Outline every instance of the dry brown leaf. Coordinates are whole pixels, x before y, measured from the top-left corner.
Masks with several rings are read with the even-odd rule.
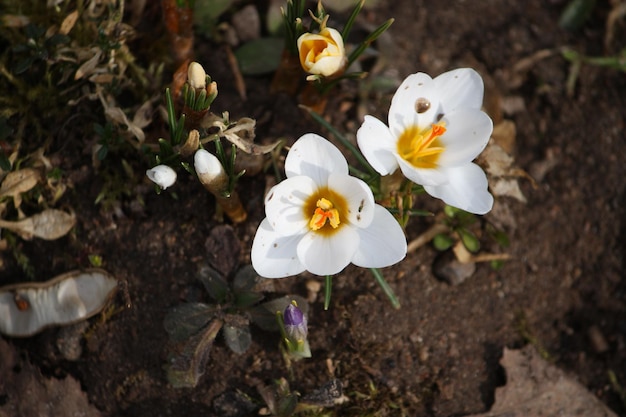
[[[90,75],[94,72],[99,62],[100,58],[102,54],[102,50],[98,48],[92,48],[93,56],[83,63],[77,70],[73,79],[77,80]]]
[[[519,186],[518,180],[513,178],[499,178],[490,183],[490,188],[493,194],[497,196],[506,196],[511,197],[523,203],[527,202],[526,198],[523,194]]]
[[[510,350],[505,348],[500,364],[505,368],[507,376],[507,384],[503,387],[497,388],[495,394],[495,403],[489,412],[482,414],[476,414],[468,417],[548,417],[552,416],[585,417],[618,417],[611,410],[579,383],[562,371],[541,358],[534,347],[530,345],[520,350]]]
[[[79,15],[77,9],[66,16],[61,25],[59,32],[61,34],[66,35],[71,31],[75,24],[77,20]]]
[[[143,131],[140,127],[129,121],[127,117],[120,107],[109,107],[105,109],[105,114],[115,122],[122,125],[127,126],[128,129],[137,139],[141,144],[145,139],[145,135]]]
[[[518,179],[522,177],[533,180],[526,173],[513,165],[514,159],[501,147],[492,140],[483,151],[478,159],[480,165],[484,167],[489,177],[489,183],[491,191],[495,196],[508,196],[516,199],[521,202],[526,203],[526,199],[519,187]]]
[[[2,406],[0,408],[0,417],[31,416],[47,417],[70,416],[99,417],[103,415],[89,402],[86,395],[82,390],[79,382],[70,376],[60,379],[44,377],[38,368],[28,362],[20,360],[19,356],[13,347],[6,341],[0,338],[0,392],[3,396]]]
[[[39,182],[39,173],[35,169],[29,168],[19,170],[8,173],[2,183],[0,190],[0,198],[9,196],[14,198],[20,194],[30,190]]]
[[[54,240],[63,236],[69,232],[76,223],[76,219],[74,214],[69,214],[64,211],[55,209],[46,209],[40,213],[18,221],[10,221],[0,220],[0,227],[8,229],[18,234],[25,240],[29,240],[35,237],[41,238],[47,240]]]
[[[516,143],[516,126],[514,122],[510,120],[503,120],[494,126],[492,134],[492,137],[495,143],[501,147],[507,154],[512,154],[514,151]]]

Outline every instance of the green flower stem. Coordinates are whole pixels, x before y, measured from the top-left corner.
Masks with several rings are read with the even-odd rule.
[[[362,166],[366,168],[370,176],[374,177],[378,176],[378,174],[365,158],[355,145],[354,145],[325,120],[323,117],[311,109],[305,106],[301,106],[304,110],[308,112],[311,116],[315,120],[328,130],[338,140],[351,152]]]
[[[389,299],[391,303],[394,308],[399,309],[400,307],[400,303],[393,290],[386,281],[383,276],[379,269],[375,268],[371,268],[370,271],[374,276],[377,282],[381,287]]]
[[[332,275],[327,275],[325,278],[325,295],[324,306],[324,310],[328,310],[330,303],[332,288]]]
[[[365,0],[360,0],[356,5],[352,12],[352,13],[349,18],[345,25],[341,34],[343,41],[344,39],[344,45],[346,42],[348,37],[355,20],[358,15],[362,9],[363,6],[365,2]]]
[[[176,114],[173,100],[170,89],[166,87],[166,105],[168,117],[168,122],[170,129],[170,141],[173,145],[177,145],[181,143],[182,139],[185,119],[185,114],[181,115],[178,121],[176,119]]]
[[[392,18],[385,22],[375,30],[356,48],[351,52],[348,58],[348,63],[346,67],[349,68],[354,61],[364,52],[367,47],[372,43],[383,33],[389,28],[394,21],[394,19]]]

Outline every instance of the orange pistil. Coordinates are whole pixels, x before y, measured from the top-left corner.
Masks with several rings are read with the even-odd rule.
[[[413,125],[404,130],[397,142],[397,149],[400,156],[409,163],[418,168],[435,168],[438,157],[445,149],[439,138],[446,132],[445,123],[446,122],[442,121],[432,125],[431,128],[421,131],[417,126]]]
[[[309,227],[313,230],[316,231],[320,229],[325,225],[327,220],[333,229],[337,228],[340,224],[339,213],[337,209],[333,205],[330,201],[324,198],[320,198],[316,203],[317,207],[309,223]]]

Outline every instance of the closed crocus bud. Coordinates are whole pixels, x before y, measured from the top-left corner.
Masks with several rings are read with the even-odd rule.
[[[297,306],[295,302],[293,302],[287,306],[284,312],[284,320],[285,328],[288,338],[295,342],[306,340],[308,331],[306,318],[301,310]]]
[[[206,89],[206,73],[203,67],[199,63],[195,62],[190,62],[188,69],[188,81],[191,87],[195,89]]]
[[[158,165],[146,171],[146,174],[150,180],[156,184],[164,190],[174,184],[176,180],[177,176],[176,172],[170,167],[166,165]]]
[[[294,301],[286,307],[283,315],[283,319],[285,334],[285,346],[286,344],[288,354],[294,359],[298,359],[311,357],[310,347],[307,338],[308,330],[306,317]]]
[[[204,149],[199,149],[195,152],[194,159],[194,167],[201,182],[206,187],[218,193],[223,193],[228,185],[228,177],[221,163],[217,157]]]
[[[200,181],[206,189],[214,195],[218,204],[226,215],[235,223],[241,223],[247,218],[247,214],[236,191],[234,190],[229,191],[229,177],[219,159],[214,155],[203,149],[198,149],[194,156],[194,167]]]
[[[343,40],[340,33],[335,29],[324,27],[318,34],[309,33],[305,33],[298,38],[297,43],[300,61],[303,69],[309,74],[327,77],[342,74],[347,64],[347,58],[345,52]]]

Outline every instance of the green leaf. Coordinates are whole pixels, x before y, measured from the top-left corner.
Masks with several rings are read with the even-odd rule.
[[[228,10],[235,2],[235,0],[195,0],[194,11],[193,15],[194,23],[203,34],[210,36],[219,16]]]
[[[493,260],[491,261],[490,262],[490,267],[494,270],[496,271],[501,269],[504,265],[505,261],[501,260]]]
[[[444,251],[450,248],[454,243],[454,239],[450,236],[446,234],[437,234],[433,239],[433,245],[435,249],[440,251]]]
[[[460,210],[452,206],[446,205],[443,210],[445,215],[450,218],[454,218]]]
[[[238,293],[247,291],[251,291],[261,279],[251,265],[246,265],[239,270],[234,278],[233,283],[233,292]]]
[[[562,13],[559,20],[559,26],[567,30],[575,30],[580,29],[590,16],[595,6],[596,0],[571,0],[565,8]]]
[[[491,233],[494,239],[501,247],[505,248],[509,246],[510,245],[510,241],[508,236],[505,232],[498,230],[493,230]]]
[[[256,304],[261,301],[264,297],[262,294],[254,292],[242,292],[236,294],[234,304],[235,306],[241,309],[245,309],[250,307]]]
[[[31,56],[28,57],[19,61],[18,62],[15,66],[13,70],[16,76],[17,75],[21,74],[28,70],[35,60],[35,57]]]
[[[469,251],[473,253],[477,252],[480,248],[480,243],[477,237],[473,233],[466,229],[462,228],[457,230],[463,244],[467,249]]]
[[[165,158],[166,158],[174,153],[174,150],[171,144],[166,140],[162,138],[159,138],[158,141],[160,149],[160,155]]]
[[[251,343],[251,335],[250,330],[248,325],[236,325],[226,324],[223,329],[223,333],[227,346],[234,352],[238,354],[245,353],[249,347]]]
[[[107,145],[103,145],[97,150],[96,155],[97,159],[100,161],[104,160],[108,153],[109,149]]]
[[[12,167],[11,163],[7,156],[2,152],[0,150],[0,169],[4,170],[5,171],[10,171]]]
[[[215,306],[202,303],[185,303],[177,306],[171,309],[166,315],[164,321],[164,327],[169,336],[172,341],[182,341],[187,339],[201,330],[208,322],[212,320],[217,309]]]
[[[343,29],[341,33],[342,39],[346,41],[356,18],[362,9],[364,4],[364,0],[359,0],[354,8]]]
[[[278,68],[284,44],[284,39],[280,38],[262,38],[246,43],[235,51],[235,55],[238,61],[241,72],[246,75],[257,75],[266,74],[274,71]]]
[[[216,271],[208,265],[202,265],[198,272],[198,279],[200,280],[207,291],[212,298],[219,303],[225,303],[228,299],[230,295],[230,289],[226,280],[222,277],[220,273]]]

